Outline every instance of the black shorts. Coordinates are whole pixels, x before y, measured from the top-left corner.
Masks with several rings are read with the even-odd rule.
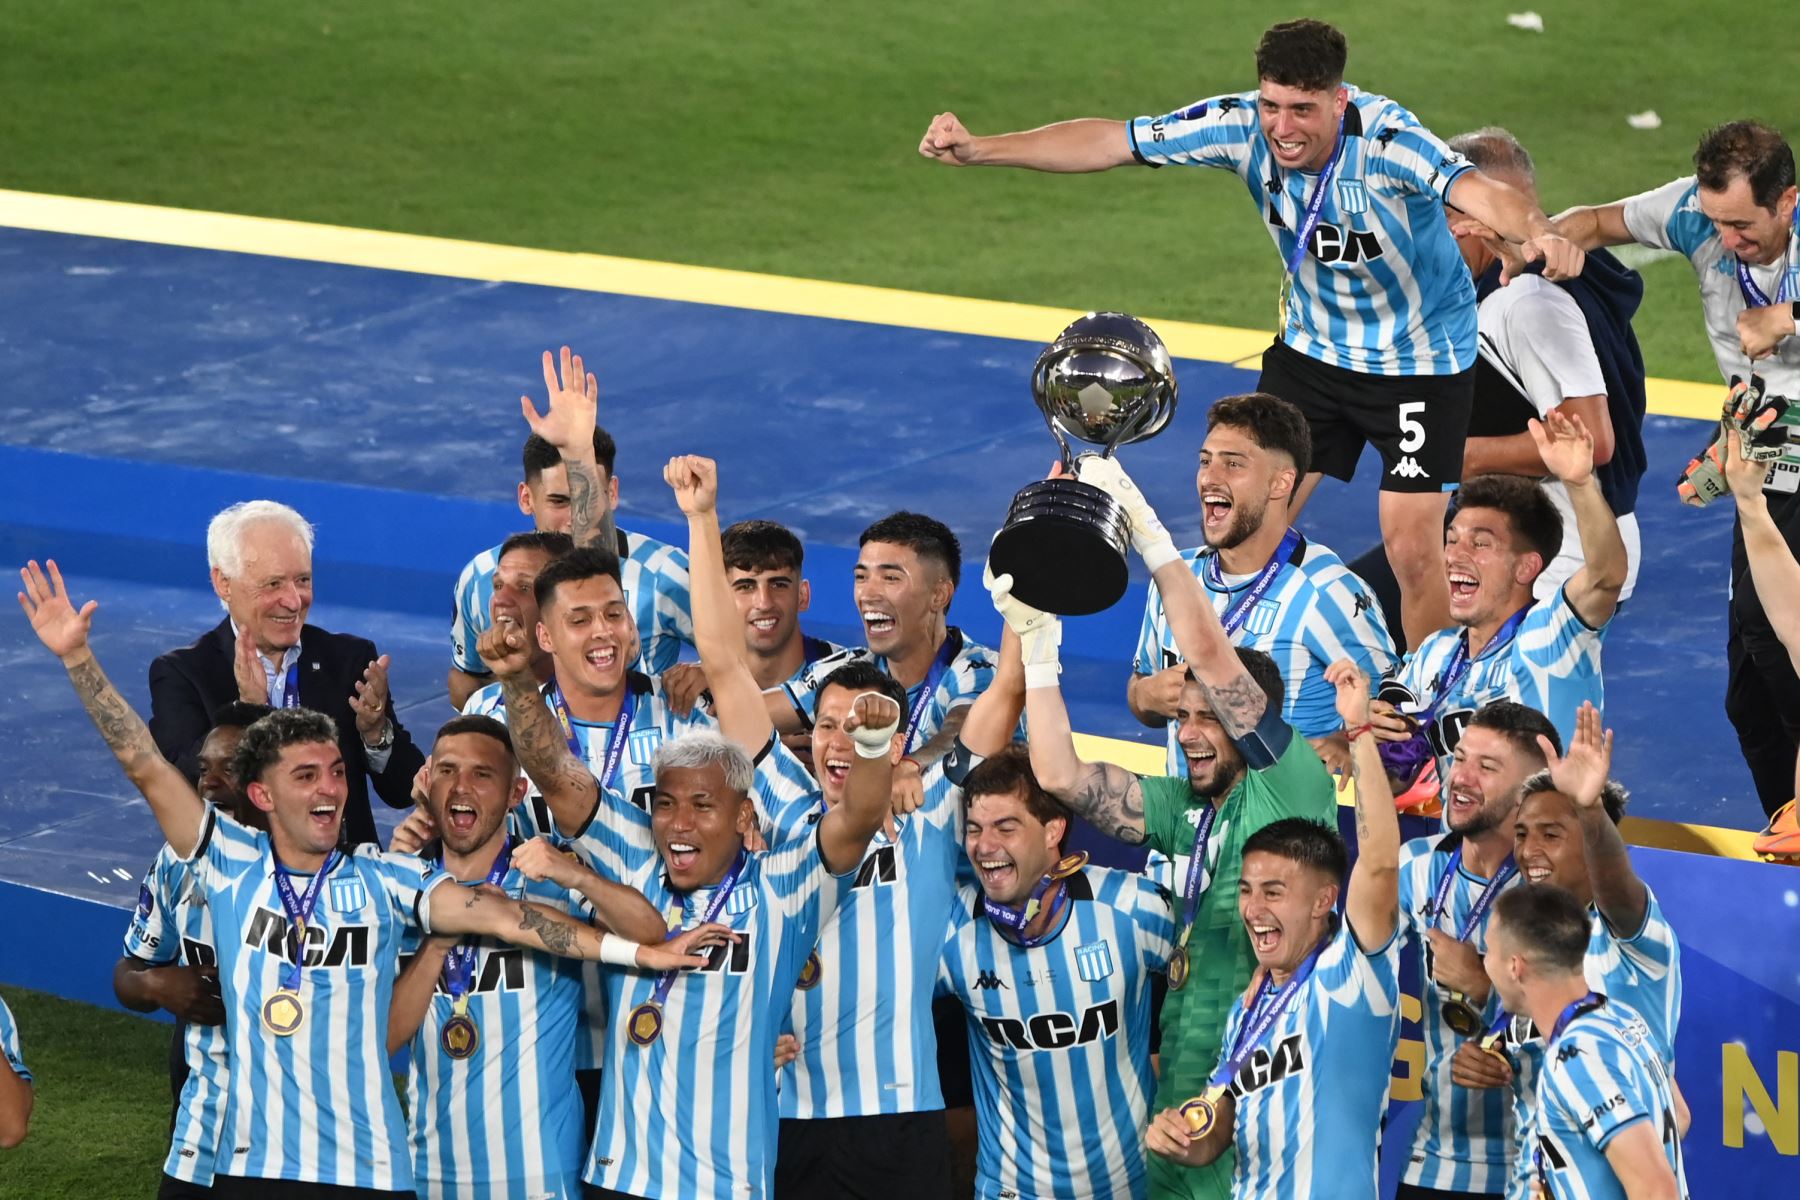
[[[156,1200],[210,1200],[216,1194],[212,1188],[188,1181],[179,1180],[165,1173],[161,1177],[159,1188],[156,1194]]]
[[[1424,1188],[1402,1182],[1398,1185],[1395,1195],[1395,1200],[1503,1200],[1503,1193],[1466,1193]]]
[[[943,1111],[812,1120],[781,1120],[774,1195],[782,1200],[883,1200],[899,1196],[909,1200],[948,1200],[951,1188],[950,1147]]]
[[[291,1180],[254,1178],[220,1175],[215,1177],[213,1194],[221,1200],[415,1200],[415,1193],[330,1185]]]
[[[1343,481],[1351,480],[1365,443],[1375,445],[1383,464],[1380,491],[1413,493],[1453,491],[1460,481],[1465,442],[1474,396],[1474,369],[1447,376],[1387,376],[1367,374],[1323,363],[1277,341],[1264,353],[1258,389],[1296,404],[1308,421],[1312,442],[1312,469]]]
[[[934,1000],[932,1012],[937,1046],[937,1063],[941,1093],[946,1109],[973,1107],[974,1102],[968,1034],[964,1008],[959,1000],[950,995]]]

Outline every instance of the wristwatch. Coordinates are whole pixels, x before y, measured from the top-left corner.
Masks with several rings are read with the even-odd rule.
[[[365,742],[365,749],[371,752],[380,752],[388,750],[393,746],[395,738],[395,728],[392,719],[386,719],[384,723],[378,739],[372,743]]]

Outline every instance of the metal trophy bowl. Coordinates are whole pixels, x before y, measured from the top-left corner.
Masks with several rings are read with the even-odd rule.
[[[1031,379],[1033,398],[1059,444],[1064,468],[1078,469],[1069,438],[1102,448],[1102,456],[1111,456],[1118,447],[1152,437],[1166,427],[1176,408],[1177,387],[1169,354],[1157,334],[1137,318],[1118,312],[1090,313],[1070,324],[1037,359]],[[988,556],[994,573],[1013,575],[1012,594],[1035,608],[1072,617],[1103,611],[1123,596],[1128,582],[1129,529],[1126,514],[1104,490],[1070,477],[1032,482],[1016,494]]]

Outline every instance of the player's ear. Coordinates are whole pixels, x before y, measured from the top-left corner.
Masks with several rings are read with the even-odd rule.
[[[1544,558],[1536,551],[1528,551],[1519,557],[1515,565],[1515,579],[1517,583],[1528,586],[1533,583],[1545,568]]]
[[[553,653],[553,646],[547,626],[541,618],[535,628],[535,635],[539,649],[546,653]]]
[[[1291,500],[1299,479],[1299,472],[1294,464],[1290,463],[1276,472],[1271,483],[1269,497],[1271,501],[1280,499]]]
[[[517,505],[522,515],[530,516],[534,515],[534,504],[532,495],[528,484],[521,481],[517,486]]]
[[[529,779],[515,766],[515,777],[511,786],[507,807],[509,811],[519,806],[525,797],[529,789]]]
[[[272,812],[274,807],[272,796],[268,788],[259,781],[253,781],[246,786],[246,795],[252,805],[265,812]]]
[[[1336,883],[1331,883],[1321,889],[1315,897],[1312,906],[1312,918],[1321,919],[1336,908],[1339,896],[1340,886]]]
[[[797,585],[797,612],[803,613],[809,610],[810,604],[810,582],[802,578]]]
[[[753,802],[746,796],[740,802],[736,823],[736,831],[741,835],[747,837],[756,829],[757,821],[757,813]]]
[[[217,566],[211,568],[210,575],[216,596],[224,603],[229,605],[230,580]]]
[[[617,508],[619,499],[619,487],[617,477],[609,474],[607,480],[606,487],[609,511]]]
[[[957,581],[951,578],[948,572],[940,569],[937,574],[932,593],[932,603],[935,611],[947,613],[952,601]]]

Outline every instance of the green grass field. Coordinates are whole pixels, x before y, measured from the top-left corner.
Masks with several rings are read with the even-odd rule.
[[[953,108],[979,133],[1083,115],[1129,116],[1252,85],[1251,50],[1263,25],[1288,11],[1119,0],[893,4],[698,0],[636,5],[551,0],[520,6],[456,0],[320,1],[282,7],[207,0],[40,0],[3,5],[8,41],[0,107],[7,115],[2,186],[720,266],[950,293],[1263,327],[1271,323],[1278,263],[1237,181],[1220,173],[1130,170],[1083,178],[944,169],[917,158],[915,145],[934,113]],[[1547,207],[1614,199],[1682,175],[1700,129],[1733,116],[1789,117],[1762,98],[1800,73],[1792,39],[1749,47],[1742,22],[1698,18],[1682,0],[1532,0],[1548,27],[1543,36],[1508,29],[1504,13],[1527,4],[1401,0],[1311,7],[1349,33],[1352,81],[1402,100],[1441,135],[1502,122],[1535,152]],[[33,1140],[0,1161],[0,1198],[149,1195],[166,1144],[165,1026],[9,990],[41,1088]],[[1653,374],[1714,380],[1686,263],[1664,260],[1645,267],[1650,293],[1637,327]],[[1654,107],[1663,128],[1634,132],[1625,115]]]

